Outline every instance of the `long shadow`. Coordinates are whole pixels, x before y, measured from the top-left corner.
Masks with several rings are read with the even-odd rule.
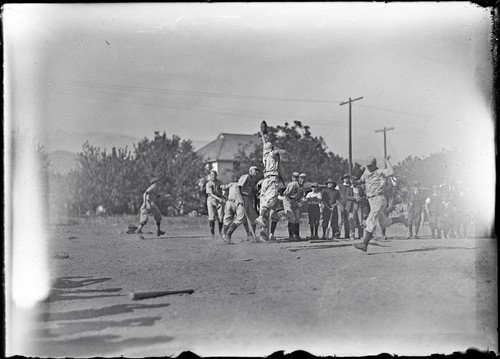
[[[51,293],[49,297],[44,301],[47,302],[51,302],[51,303],[60,301],[75,300],[93,299],[104,298],[117,297],[121,297],[124,296],[120,294],[110,295],[90,295],[86,296],[68,295],[61,295],[56,293],[54,294]]]
[[[183,239],[196,238],[200,238],[204,236],[197,235],[193,235],[191,236],[187,235],[181,236],[182,235],[177,236],[177,235],[175,236],[162,236],[154,238],[150,238],[153,239]]]
[[[108,289],[97,289],[75,290],[71,291],[56,289],[51,289],[49,296],[45,300],[45,302],[52,302],[70,300],[90,299],[101,298],[123,296],[119,294],[113,295],[82,295],[80,296],[72,294],[81,293],[109,293],[118,292],[122,290],[121,288],[110,288]]]
[[[351,244],[339,244],[335,245],[322,245],[312,246],[308,246],[297,248],[288,248],[288,250],[294,252],[302,250],[306,250],[323,249],[335,248],[344,247],[349,247],[353,245]]]
[[[60,323],[57,328],[53,329],[45,328],[34,332],[34,338],[55,338],[64,335],[69,335],[92,331],[101,331],[110,328],[120,328],[152,326],[162,317],[156,316],[158,317],[148,317],[128,319],[119,321],[103,321],[99,320],[91,321],[69,322]]]
[[[105,356],[116,353],[117,355],[125,349],[143,347],[170,342],[175,338],[171,336],[161,336],[138,338],[131,338],[119,341],[120,336],[116,335],[98,335],[94,336],[88,336],[67,340],[63,340],[35,341],[32,350],[37,357],[88,357]]]
[[[373,255],[388,254],[403,253],[420,252],[424,252],[438,250],[451,250],[460,249],[471,250],[475,250],[475,248],[461,247],[427,247],[423,248],[420,248],[407,250],[399,251],[386,252],[372,253],[366,253],[366,255]]]
[[[122,290],[121,288],[93,289],[75,289],[78,288],[85,287],[111,280],[111,278],[97,278],[86,276],[79,276],[77,277],[67,277],[57,278],[52,287],[49,295],[45,300],[45,302],[52,302],[68,300],[90,299],[112,297],[121,296],[119,295],[74,295],[80,293],[109,293],[118,292]]]
[[[54,284],[53,283],[53,288],[62,289],[78,288],[91,285],[100,283],[111,280],[111,278],[96,278],[89,276],[78,276],[74,277],[67,277],[57,278]],[[78,280],[80,278],[84,279]]]
[[[141,304],[119,304],[101,308],[95,309],[94,308],[90,309],[78,310],[65,312],[47,313],[42,313],[39,317],[38,321],[47,322],[53,321],[72,320],[87,319],[133,312],[137,309],[156,308],[160,308],[170,306],[168,302],[163,304],[153,304],[149,305]]]

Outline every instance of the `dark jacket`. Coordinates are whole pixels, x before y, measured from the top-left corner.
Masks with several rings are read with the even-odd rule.
[[[341,198],[341,202],[342,204],[345,208],[347,212],[351,212],[354,198],[353,187],[342,184],[340,184],[338,185]]]

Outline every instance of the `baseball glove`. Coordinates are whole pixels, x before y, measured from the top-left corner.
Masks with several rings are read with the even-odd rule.
[[[128,234],[134,234],[135,232],[138,228],[137,226],[133,225],[129,225],[128,228],[129,229],[125,232]]]
[[[268,133],[268,127],[266,121],[262,121],[260,127],[260,131],[262,135],[267,135]]]

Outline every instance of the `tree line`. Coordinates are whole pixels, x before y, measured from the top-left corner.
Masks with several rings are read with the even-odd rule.
[[[33,148],[42,164],[39,168],[43,178],[48,178],[48,195],[46,196],[52,211],[61,210],[71,215],[94,214],[100,206],[106,209],[107,214],[136,214],[142,202],[142,195],[152,177],[160,177],[163,192],[170,194],[172,199],[164,199],[159,205],[162,212],[167,215],[178,215],[195,210],[199,212],[203,210],[205,202],[203,182],[208,173],[203,160],[196,152],[190,140],[184,140],[176,135],[168,137],[166,133],[156,131],[153,138],[145,138],[133,145],[133,149],[123,148],[113,148],[109,151],[92,146],[89,142],[84,143],[78,155],[78,167],[65,174],[49,173],[49,160],[42,147],[34,144]],[[332,177],[336,180],[348,171],[349,161],[328,150],[324,140],[321,136],[313,136],[309,126],[303,125],[299,120],[294,123],[268,127],[268,137],[276,146],[287,151],[282,161],[282,172],[284,180],[288,182],[293,171],[305,172],[311,180],[320,182]],[[404,184],[417,180],[424,186],[430,187],[441,182],[443,178],[452,174],[452,163],[458,163],[459,154],[455,151],[443,151],[424,158],[409,156],[394,166],[399,180]],[[235,156],[235,177],[247,173],[248,168],[254,164],[262,169],[262,143],[257,144],[254,148],[243,147]],[[361,164],[354,163],[352,174],[359,177],[365,169]]]

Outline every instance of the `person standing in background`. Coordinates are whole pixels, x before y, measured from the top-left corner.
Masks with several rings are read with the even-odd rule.
[[[420,185],[418,181],[414,181],[409,195],[408,202],[408,228],[409,232],[407,238],[410,239],[413,235],[412,230],[414,224],[415,228],[415,239],[419,239],[418,234],[421,222],[423,207],[425,202],[425,198],[423,194],[420,189]]]
[[[211,238],[215,240],[215,221],[218,221],[219,233],[222,239],[223,220],[224,214],[224,205],[225,199],[224,199],[221,186],[222,186],[222,182],[217,179],[217,170],[210,170],[210,178],[206,185],[207,203],[208,215]]]
[[[351,186],[350,178],[349,174],[345,174],[342,178],[342,183],[338,185],[339,191],[341,197],[341,201],[337,206],[339,218],[339,231],[341,232],[344,227],[344,239],[348,240],[350,239],[349,216],[352,209],[352,203],[354,199],[353,194],[353,190]]]
[[[313,183],[311,186],[312,190],[306,195],[305,199],[308,205],[308,215],[311,235],[310,238],[314,238],[319,239],[318,232],[319,225],[320,221],[321,212],[320,207],[322,200],[322,195],[320,191],[317,183]]]
[[[439,193],[439,187],[436,185],[432,185],[432,194],[426,198],[424,206],[429,220],[429,224],[431,231],[431,238],[433,239],[440,238],[440,234],[437,229],[439,212],[439,208],[441,200]]]
[[[322,191],[322,202],[323,206],[322,215],[323,220],[322,221],[322,239],[330,239],[326,237],[327,233],[327,229],[331,220],[331,225],[333,232],[333,237],[338,239],[340,235],[340,231],[338,227],[338,212],[336,208],[336,204],[341,200],[339,191],[335,189],[336,185],[335,181],[329,177],[325,183],[327,187]]]

